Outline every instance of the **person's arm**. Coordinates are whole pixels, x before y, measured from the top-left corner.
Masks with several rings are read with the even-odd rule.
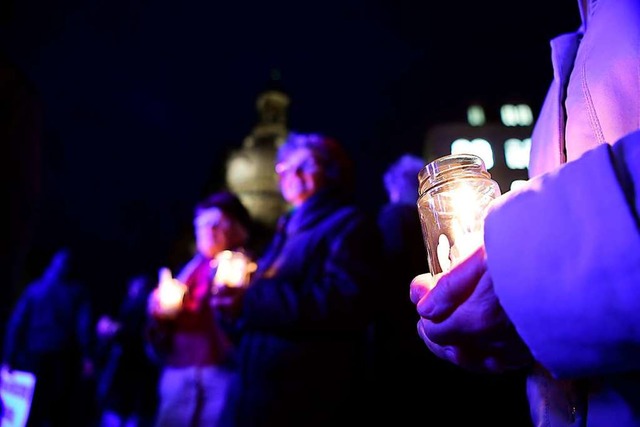
[[[79,291],[79,303],[77,308],[76,323],[76,334],[81,355],[82,368],[82,373],[84,377],[89,377],[93,375],[95,370],[94,359],[94,346],[93,311],[92,302],[88,293],[81,289]]]
[[[13,309],[8,321],[5,333],[3,357],[3,364],[9,369],[15,368],[17,353],[20,348],[24,348],[26,342],[25,329],[31,311],[29,301],[29,287],[17,301]]]
[[[324,237],[330,236],[327,246],[319,245],[316,253],[300,253],[301,246],[294,245],[292,251],[286,253],[284,263],[274,277],[259,279],[251,285],[244,296],[242,313],[243,327],[281,332],[319,331],[336,330],[345,331],[353,327],[360,328],[370,317],[367,311],[371,307],[376,285],[380,279],[381,255],[382,251],[381,242],[375,223],[363,221],[359,217],[351,219],[338,230],[325,230]]]
[[[537,360],[557,377],[577,377],[638,370],[640,365],[640,231],[638,218],[640,194],[640,131],[627,136],[613,146],[602,145],[556,171],[533,180],[528,187],[492,207],[485,224],[485,240],[488,265],[500,303]]]

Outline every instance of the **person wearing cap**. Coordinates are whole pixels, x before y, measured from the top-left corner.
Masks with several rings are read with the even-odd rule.
[[[188,426],[192,427],[215,426],[225,401],[226,391],[234,372],[234,347],[231,340],[217,322],[215,310],[208,303],[211,293],[212,281],[215,270],[214,257],[225,250],[245,251],[252,231],[252,218],[237,196],[227,191],[220,191],[205,198],[196,205],[194,213],[194,222],[196,253],[177,275],[176,279],[185,285],[187,290],[178,313],[170,317],[165,316],[159,309],[159,292],[155,291],[150,295],[148,336],[152,354],[158,358],[162,366],[158,387],[159,403],[156,420],[156,427]]]
[[[234,379],[222,419],[222,426],[314,426],[345,425],[349,422],[364,421],[366,412],[357,400],[366,395],[363,388],[368,362],[369,330],[373,314],[377,283],[380,276],[382,244],[375,220],[364,213],[353,202],[354,191],[353,166],[343,147],[335,140],[324,135],[291,133],[278,151],[275,166],[281,193],[292,208],[280,219],[271,243],[258,262],[258,268],[245,292],[235,302],[240,304],[235,322],[240,334],[238,353],[239,376]],[[216,294],[211,302],[217,307],[222,298]]]

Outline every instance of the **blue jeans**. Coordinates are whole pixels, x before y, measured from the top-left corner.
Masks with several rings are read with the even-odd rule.
[[[229,385],[235,373],[227,368],[212,366],[192,367],[179,368],[167,367],[163,369],[159,383],[159,395],[160,399],[156,423],[156,427],[215,427],[218,423],[219,418],[224,406]]]

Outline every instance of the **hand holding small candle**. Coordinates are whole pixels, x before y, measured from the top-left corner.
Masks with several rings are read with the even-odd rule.
[[[251,274],[255,271],[257,266],[247,255],[239,251],[226,250],[219,253],[212,262],[212,266],[216,269],[213,281],[213,285],[212,292],[215,294],[222,286],[231,287],[244,287],[248,285]]]
[[[241,311],[243,297],[250,280],[252,273],[257,269],[257,264],[250,259],[246,254],[236,251],[224,250],[211,262],[211,267],[216,269],[212,284],[212,296],[210,300],[210,306],[226,317],[235,318]]]
[[[150,304],[150,312],[155,315],[162,317],[171,317],[175,316],[182,306],[183,297],[187,289],[186,285],[182,283],[178,280],[172,277],[171,271],[167,268],[161,268],[159,274],[159,282],[157,288],[152,292]]]

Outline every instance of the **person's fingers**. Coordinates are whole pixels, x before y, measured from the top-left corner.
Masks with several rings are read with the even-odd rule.
[[[428,325],[428,333],[430,340],[441,345],[458,345],[483,336],[487,338],[487,344],[492,341],[488,338],[505,332],[505,328],[508,322],[505,313],[501,308],[493,290],[492,281],[487,270],[478,278],[472,290],[472,296],[468,297],[458,305],[454,306],[451,312],[441,318],[433,318]],[[426,299],[432,298],[430,294]]]
[[[429,273],[425,273],[415,277],[410,284],[410,299],[413,304],[417,304],[436,284],[439,276],[434,276]]]
[[[469,348],[463,348],[457,345],[442,345],[431,340],[431,330],[433,323],[425,319],[420,319],[418,326],[419,334],[425,344],[433,354],[440,358],[470,371],[485,372],[503,372],[504,368],[498,359],[491,357],[484,357],[479,353]]]
[[[486,259],[483,245],[467,258],[440,277],[435,287],[429,291],[425,298],[420,299],[417,304],[417,308],[419,315],[435,322],[442,321],[453,313],[457,307],[465,301],[473,292],[480,278],[486,269]]]
[[[440,358],[448,361],[452,363],[457,364],[459,360],[458,353],[455,347],[451,346],[441,345],[431,340],[427,332],[429,324],[433,323],[429,321],[424,319],[418,320],[418,333],[421,338],[425,344],[433,354]]]
[[[435,323],[426,319],[420,319],[418,323],[418,334],[430,350],[439,357],[470,371],[500,373],[521,368],[531,363],[533,358],[527,346],[515,337],[510,337],[503,334],[493,337],[486,335],[482,337],[476,336],[474,332],[466,335],[461,325],[456,325],[456,315],[441,323]]]

